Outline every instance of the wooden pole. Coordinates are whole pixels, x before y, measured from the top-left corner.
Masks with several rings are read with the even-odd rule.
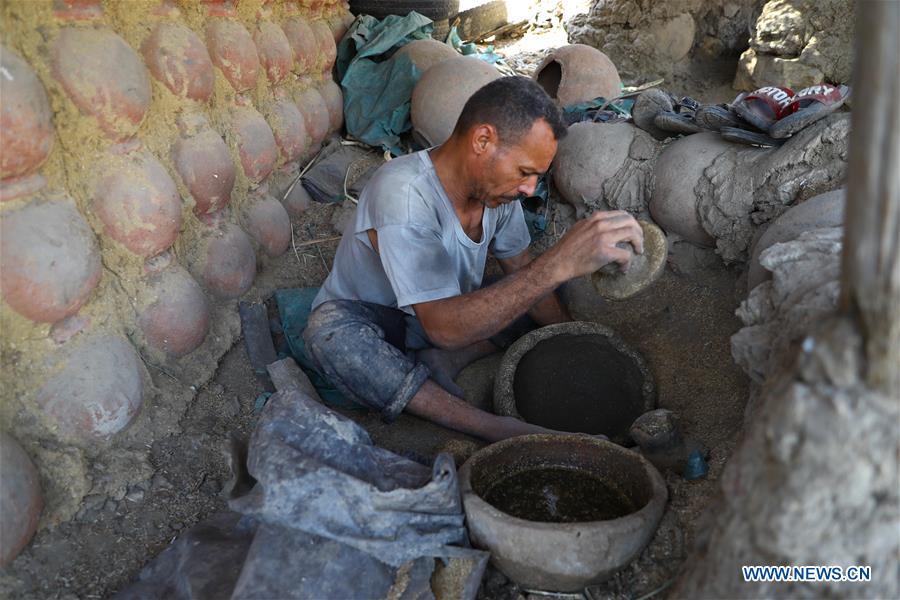
[[[842,287],[841,309],[857,319],[864,333],[867,364],[865,378],[868,386],[900,399],[900,109],[897,104],[900,93],[900,3],[896,0],[860,0],[857,13],[857,48],[854,85],[855,105],[853,111],[841,283]]]

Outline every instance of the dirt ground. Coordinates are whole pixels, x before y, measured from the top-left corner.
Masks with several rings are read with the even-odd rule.
[[[262,386],[254,377],[242,342],[225,354],[213,379],[199,389],[185,389],[159,371],[150,373],[161,393],[183,398],[176,432],[149,445],[152,475],[113,497],[89,496],[75,520],[38,533],[30,545],[0,576],[0,598],[106,598],[135,578],[139,570],[185,529],[226,506],[221,490],[229,477],[228,448],[231,434],[247,436],[255,425]],[[692,483],[668,473],[669,503],[655,538],[638,559],[609,582],[591,591],[594,598],[634,598],[663,593],[683,562],[724,463],[735,445],[748,392],[747,380],[731,360],[729,338],[740,326],[733,314],[745,285],[739,273],[712,259],[701,269],[672,264],[652,290],[632,301],[612,303],[599,300],[587,280],[573,282],[566,294],[575,318],[608,324],[643,354],[651,366],[659,391],[659,405],[678,413],[685,433],[701,441],[711,450],[709,477]],[[334,241],[302,246],[305,241],[333,237],[349,208],[315,204],[295,232],[296,247],[266,266],[252,293],[261,300],[280,287],[320,285],[326,275],[337,245]],[[428,460],[443,450],[452,454],[459,464],[482,443],[404,414],[392,425],[384,425],[377,416],[356,410],[341,410],[368,429],[376,443],[412,458]],[[724,101],[734,96],[729,86],[735,61],[699,66],[697,73],[671,83],[666,89],[707,101]],[[493,377],[501,355],[495,355],[470,366],[458,378],[472,404],[490,407]],[[517,53],[517,68],[535,67],[547,46],[565,43],[556,30],[547,30],[500,46]],[[516,598],[526,594],[490,568],[479,596],[486,598]],[[561,234],[565,226],[559,210],[554,212],[543,247]]]

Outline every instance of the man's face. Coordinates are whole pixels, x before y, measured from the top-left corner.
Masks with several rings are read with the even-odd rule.
[[[483,166],[477,177],[473,197],[483,203],[486,207],[493,208],[513,201],[520,197],[528,197],[533,195],[539,177],[548,170],[557,149],[557,143],[547,122],[542,119],[535,121],[530,130],[513,145],[493,144],[483,158]]]

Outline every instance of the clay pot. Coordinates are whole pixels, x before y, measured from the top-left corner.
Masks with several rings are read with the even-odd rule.
[[[86,301],[100,280],[101,274],[100,255],[94,233],[79,213],[69,201],[35,199],[23,208],[5,212],[0,223],[0,287],[3,299],[16,312],[33,321],[51,323],[76,313]]]
[[[753,247],[748,272],[748,292],[753,290],[759,284],[771,278],[771,273],[760,264],[759,259],[761,253],[775,244],[794,240],[802,233],[820,228],[843,226],[846,200],[846,190],[841,189],[818,195],[792,207],[770,223],[766,229],[759,236]]]
[[[4,432],[0,431],[0,494],[0,505],[3,509],[0,513],[0,568],[8,565],[30,541],[36,530],[43,503],[39,475],[32,461],[16,440]]]
[[[275,199],[266,193],[250,201],[248,206],[243,209],[242,223],[246,231],[260,246],[267,255],[273,257],[281,256],[291,245],[291,229],[290,218],[284,206]]]
[[[323,71],[330,72],[336,60],[336,56],[337,52],[334,37],[326,21],[322,20],[315,20],[310,23],[310,27],[315,37],[319,51],[324,58]]]
[[[327,137],[331,122],[331,117],[329,111],[328,106],[320,93],[315,88],[310,88],[298,94],[295,99],[298,108],[303,115],[307,131],[314,145],[318,145]]]
[[[460,57],[442,61],[428,70],[419,81],[413,91],[411,103],[411,121],[416,132],[429,145],[440,145],[449,138],[466,102],[475,92],[486,84],[500,77],[500,73],[495,68],[483,61],[470,57]]]
[[[274,134],[274,138],[285,163],[293,161],[298,159],[306,154],[311,144],[310,136],[307,132],[303,115],[291,99],[279,99],[273,106],[268,121]]]
[[[177,188],[165,169],[150,153],[141,151],[130,154],[125,157],[110,157],[106,162],[106,173],[95,186],[91,209],[103,224],[103,234],[113,239],[138,256],[145,257],[156,255],[171,246],[174,242],[180,229],[182,207]]]
[[[675,141],[664,149],[657,162],[654,171],[656,179],[649,206],[650,213],[655,221],[668,233],[674,233],[691,242],[705,246],[715,246],[715,241],[701,225],[697,213],[698,199],[694,188],[705,170],[720,154],[729,150],[730,144],[714,132],[690,135]]]
[[[326,79],[319,89],[320,94],[325,102],[328,110],[330,122],[330,131],[337,131],[341,129],[344,120],[343,113],[343,95],[340,86],[331,79]]]
[[[83,112],[96,118],[100,127],[115,141],[121,141],[135,134],[151,102],[151,89],[147,71],[138,56],[121,37],[107,29],[70,28],[62,29],[53,48],[53,72],[71,99]]]
[[[300,17],[290,17],[284,21],[282,28],[292,48],[296,71],[301,74],[312,73],[318,63],[320,48],[315,34],[307,21]]]
[[[606,580],[635,559],[651,540],[660,521],[667,499],[666,485],[658,471],[645,459],[636,453],[606,441],[583,436],[541,434],[516,437],[486,447],[469,458],[459,471],[460,490],[466,515],[466,525],[473,544],[490,552],[492,564],[522,588],[558,592],[579,592],[589,585]],[[536,466],[547,468],[573,469],[584,472],[610,483],[627,499],[634,512],[609,520],[564,523],[530,521],[507,514],[484,500],[494,486],[505,478]]]
[[[582,44],[574,44],[557,48],[544,59],[535,72],[534,78],[560,105],[565,106],[602,97],[609,99],[617,97],[621,92],[621,82],[617,69],[610,59],[601,50]]]
[[[249,33],[243,25],[234,20],[219,18],[214,18],[209,21],[206,31],[207,45],[213,64],[220,69],[225,77],[236,91],[240,92],[251,90],[256,84],[260,63],[255,44]]]
[[[291,219],[299,219],[306,211],[309,207],[313,199],[299,181],[290,191],[282,201],[283,205]]]
[[[219,227],[206,231],[198,242],[191,268],[209,291],[220,298],[229,299],[238,298],[252,286],[256,273],[256,257],[250,240],[246,233],[234,224],[224,223]]]
[[[399,49],[394,56],[394,58],[404,56],[408,57],[422,75],[431,67],[446,60],[460,57],[459,53],[448,45],[432,39],[424,39],[413,41]]]
[[[227,205],[230,200],[236,177],[235,166],[227,145],[220,135],[207,126],[205,122],[192,136],[180,138],[172,147],[172,159],[176,169],[195,202],[193,212],[198,215],[214,213]]]
[[[246,106],[234,108],[232,116],[232,126],[236,139],[242,167],[246,176],[251,182],[258,183],[267,177],[274,167],[278,156],[278,149],[273,132],[261,114],[252,107]]]
[[[293,66],[293,51],[282,29],[273,23],[262,21],[258,24],[254,39],[260,60],[269,80],[273,84],[277,84],[283,81],[291,71]]]
[[[212,62],[203,41],[194,32],[184,25],[173,21],[161,21],[143,43],[141,48],[144,59],[152,75],[169,89],[173,94],[201,102],[207,101],[213,92],[214,82],[214,74]]]
[[[53,12],[55,17],[63,21],[90,21],[98,19],[103,16],[103,12],[101,0],[56,0],[53,5]]]
[[[209,305],[206,297],[199,285],[186,270],[175,264],[156,273],[151,273],[144,282],[143,289],[139,299],[142,303],[137,312],[137,322],[145,340],[152,347],[176,358],[186,355],[198,347],[204,341],[209,329]]]
[[[604,201],[604,186],[610,178],[617,174],[629,158],[629,151],[636,136],[647,136],[629,123],[608,124],[584,122],[571,125],[568,129],[568,133],[559,143],[557,153],[553,162],[553,182],[564,199],[570,204],[583,210],[586,204],[596,205],[598,201]],[[608,204],[599,207],[608,210]]]
[[[542,327],[521,337],[506,350],[494,382],[494,410],[496,414],[513,416],[528,422],[555,430],[607,435],[611,440],[621,443],[628,442],[628,428],[639,415],[656,407],[656,395],[653,377],[643,357],[628,345],[612,329],[595,323],[575,321]],[[531,380],[539,375],[533,362],[539,358],[538,368],[554,372],[555,379]],[[553,344],[567,347],[565,352],[546,350]],[[578,372],[566,372],[566,369],[582,369]]]
[[[0,169],[0,178],[7,180],[25,177],[35,172],[44,162],[50,153],[54,134],[51,111],[45,90],[30,65],[18,55],[4,47],[0,47],[0,69],[5,76],[0,77]],[[4,200],[13,194],[4,194]]]
[[[36,403],[58,435],[64,439],[81,442],[103,440],[125,429],[139,413],[143,399],[143,366],[136,352],[129,342],[118,335],[99,333],[87,337],[79,336],[64,347],[53,369],[48,371],[54,374],[37,392]]]

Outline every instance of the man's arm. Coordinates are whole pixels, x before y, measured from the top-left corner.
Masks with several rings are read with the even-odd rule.
[[[629,241],[639,254],[643,252],[642,230],[633,217],[622,211],[596,212],[590,217],[575,224],[560,241],[543,254],[495,284],[468,294],[413,305],[416,314],[429,337],[436,346],[447,349],[461,348],[495,335],[565,281],[594,271],[611,262],[617,262],[626,270],[632,253],[615,245],[620,242]]]
[[[568,311],[560,300],[556,291],[552,291],[532,305],[528,312],[532,319],[540,325],[547,325],[571,321],[572,319]],[[497,259],[504,273],[508,276],[525,267],[533,261],[530,250],[526,249],[520,255],[505,259]]]

